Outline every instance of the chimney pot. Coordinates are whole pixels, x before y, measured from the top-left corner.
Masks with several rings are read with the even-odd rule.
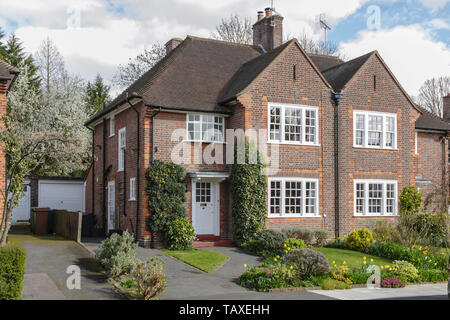
[[[257,21],[259,21],[263,19],[264,17],[264,12],[262,11],[258,11],[258,16],[256,17],[258,17]]]
[[[272,8],[266,8],[265,11],[266,17],[268,17],[272,16]]]

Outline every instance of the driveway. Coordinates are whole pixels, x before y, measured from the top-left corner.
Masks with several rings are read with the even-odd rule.
[[[60,240],[56,238],[47,237],[44,239],[31,236],[21,236],[21,240],[20,245],[26,249],[27,257],[25,280],[22,295],[24,300],[99,300],[124,299],[124,297],[115,292],[112,287],[106,283],[106,278],[100,273],[98,268],[87,251],[76,243],[71,241]],[[80,267],[81,273],[81,290],[69,290],[66,283],[69,276],[66,272],[68,267],[74,265]],[[14,240],[14,235],[9,236]]]

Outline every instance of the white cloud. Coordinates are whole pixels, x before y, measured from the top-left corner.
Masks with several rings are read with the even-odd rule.
[[[443,19],[432,19],[428,24],[429,27],[433,29],[450,30],[450,24],[446,21]]]
[[[450,3],[450,0],[420,0],[420,1],[424,7],[433,11],[435,11],[442,8],[446,6],[446,4]]]
[[[364,31],[360,32],[356,40],[344,43],[341,43],[340,47],[351,59],[374,50],[378,50],[380,54],[408,93],[412,95],[417,95],[420,87],[426,79],[450,74],[450,48],[442,42],[435,42],[430,35],[430,31],[424,29],[418,25],[400,26],[393,29],[374,31]]]

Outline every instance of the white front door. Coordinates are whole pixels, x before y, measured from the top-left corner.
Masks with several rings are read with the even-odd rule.
[[[218,182],[206,181],[193,182],[193,225],[196,231],[197,235],[211,235],[220,236],[220,232],[219,211],[220,207],[219,186]]]
[[[29,221],[30,219],[31,212],[30,193],[31,187],[27,184],[29,184],[29,181],[25,181],[24,184],[24,193],[21,199],[20,200],[19,205],[13,209],[12,213],[12,217],[11,219],[12,223],[15,223],[23,221]]]
[[[116,182],[112,181],[108,183],[108,230],[115,230],[115,183]]]

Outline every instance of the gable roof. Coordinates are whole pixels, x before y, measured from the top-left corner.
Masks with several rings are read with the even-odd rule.
[[[315,54],[308,54],[308,55],[320,71],[322,72],[329,69],[345,63],[345,62],[338,57],[334,56]]]
[[[338,92],[342,90],[353,77],[365,63],[375,52],[375,51],[349,61],[332,67],[328,69],[322,71],[323,75],[332,86],[334,90]]]
[[[19,73],[19,69],[16,68],[11,66],[5,62],[1,60],[0,61],[0,80],[6,80],[7,82],[7,88],[9,89],[11,85]]]
[[[422,114],[416,122],[416,129],[421,130],[430,130],[435,131],[450,132],[450,124],[445,121],[441,118],[434,114],[424,109],[417,105],[416,106],[422,113]]]

